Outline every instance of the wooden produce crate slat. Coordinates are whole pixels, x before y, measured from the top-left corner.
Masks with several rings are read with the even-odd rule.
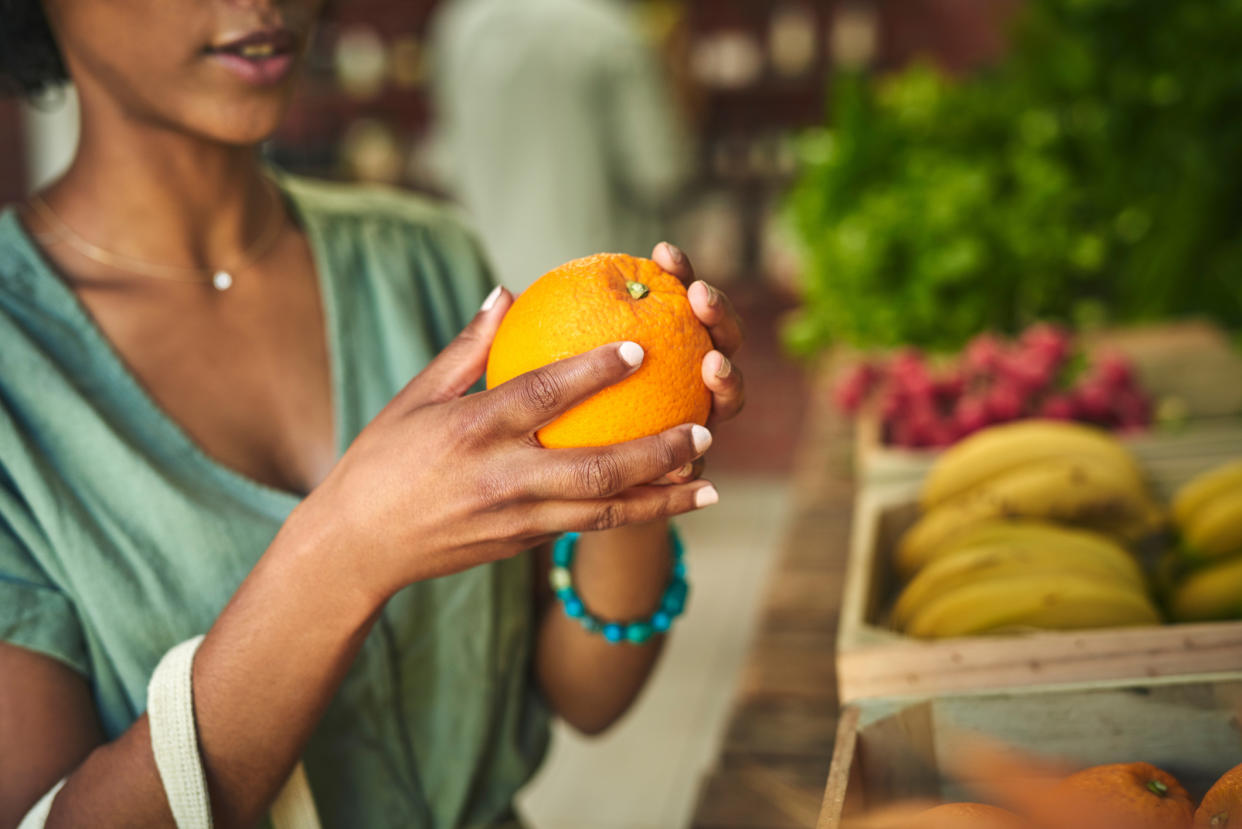
[[[1183,624],[1075,631],[1053,631],[929,640],[912,638],[885,627],[884,614],[900,586],[891,566],[892,552],[901,533],[916,519],[917,480],[864,490],[858,496],[837,641],[837,672],[841,701],[947,691],[1061,684],[1092,680],[1140,678],[1242,670],[1242,622]],[[1193,474],[1217,463],[1218,457],[1179,465],[1179,474]],[[1155,463],[1153,478],[1169,480]]]
[[[849,706],[843,711],[817,829],[841,829],[843,820],[908,800],[953,801],[986,799],[951,777],[951,767],[965,741],[977,734],[1034,757],[1056,761],[1075,768],[1108,763],[1147,761],[1175,775],[1197,801],[1219,776],[1242,761],[1242,672],[1223,675],[1095,683],[1059,688],[947,695],[931,699],[912,698],[865,701]]]

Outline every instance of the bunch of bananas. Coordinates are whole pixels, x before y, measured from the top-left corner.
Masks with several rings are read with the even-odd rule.
[[[1242,618],[1242,459],[1206,473],[1188,483],[1176,495],[1173,504],[1173,515],[1181,534],[1182,546],[1163,564],[1173,583],[1167,602],[1172,615],[1178,621],[1199,621]]]
[[[1090,427],[1059,421],[1026,420],[981,431],[946,451],[928,474],[920,496],[921,518],[900,538],[895,559],[896,572],[909,581],[894,607],[892,621],[896,628],[918,637],[959,636],[1023,628],[1070,629],[1159,623],[1160,615],[1150,598],[1143,572],[1126,546],[1162,528],[1165,514],[1151,498],[1134,458],[1114,437]]]

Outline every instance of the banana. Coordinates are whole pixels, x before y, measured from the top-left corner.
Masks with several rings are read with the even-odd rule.
[[[927,605],[939,596],[970,583],[1012,576],[1032,576],[1059,573],[1075,573],[1130,586],[1141,594],[1146,592],[1146,584],[1141,569],[1130,554],[1118,546],[1106,543],[1096,546],[994,542],[987,544],[955,550],[927,564],[902,592],[893,608],[892,619],[894,626],[902,628]]]
[[[1032,419],[985,429],[963,440],[944,452],[929,472],[920,495],[920,504],[925,509],[946,502],[1003,473],[1030,463],[1056,457],[1067,457],[1109,465],[1141,482],[1141,472],[1131,453],[1116,439],[1104,431],[1077,423]]]
[[[1184,526],[1190,522],[1192,516],[1215,498],[1231,491],[1242,491],[1242,460],[1237,460],[1203,473],[1186,484],[1176,493],[1172,505],[1172,511],[1175,519],[1180,526]]]
[[[897,561],[900,576],[909,579],[919,569],[944,556],[965,548],[996,544],[1030,547],[1052,546],[1059,548],[1068,547],[1081,550],[1083,555],[1089,555],[1097,548],[1103,548],[1102,555],[1124,554],[1130,558],[1129,552],[1112,538],[1100,532],[1030,519],[989,519],[973,525],[949,537],[945,542],[930,549],[919,562]]]
[[[1182,528],[1184,541],[1191,552],[1197,557],[1216,558],[1242,551],[1242,487],[1217,495],[1217,496],[1194,511]]]
[[[1055,457],[1027,464],[999,475],[935,507],[921,517],[899,540],[896,562],[899,572],[913,573],[934,554],[935,549],[974,525],[999,518],[1036,518],[1058,523],[1107,529],[1119,526],[1123,522],[1128,533],[1159,524],[1161,513],[1137,478],[1126,471],[1092,460]]]
[[[1234,619],[1242,618],[1242,557],[1238,557],[1189,574],[1182,583],[1175,588],[1170,598],[1169,607],[1173,618],[1182,622]]]
[[[920,638],[937,638],[972,635],[1026,628],[1063,630],[1153,624],[1160,623],[1159,613],[1149,599],[1132,586],[1076,573],[1054,573],[1003,577],[970,583],[945,593],[923,607],[906,626],[906,633]]]

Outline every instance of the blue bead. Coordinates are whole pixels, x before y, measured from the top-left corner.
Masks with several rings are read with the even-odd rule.
[[[658,611],[652,615],[650,622],[651,626],[655,632],[666,632],[671,626],[672,622],[672,618],[669,614],[662,611]]]
[[[556,596],[563,602],[575,597],[576,593],[572,587],[567,587],[556,591]]]
[[[642,644],[648,641],[653,633],[653,629],[651,625],[646,623],[633,623],[628,625],[625,634],[628,641],[634,644]]]
[[[594,634],[601,632],[603,625],[597,618],[589,614],[584,614],[579,620],[582,627],[586,632]]]
[[[661,603],[661,608],[675,616],[681,612],[684,607],[688,591],[688,586],[684,581],[678,580],[674,580],[666,591]]]
[[[606,640],[612,643],[619,643],[624,637],[624,630],[621,625],[614,623],[610,623],[603,628],[603,634]]]
[[[677,561],[673,567],[673,576],[679,579],[684,579],[686,572],[686,564],[682,561]]]
[[[579,534],[575,533],[568,533],[558,538],[554,545],[553,552],[553,563],[558,566],[563,567],[569,567],[573,559],[576,547],[576,543]]]
[[[572,618],[581,618],[586,611],[582,602],[578,598],[575,597],[564,600],[564,607],[566,614]]]

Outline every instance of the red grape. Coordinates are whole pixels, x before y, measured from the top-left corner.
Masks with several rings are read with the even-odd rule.
[[[1128,359],[1118,354],[1112,353],[1103,355],[1098,359],[1094,368],[1094,373],[1105,387],[1114,390],[1129,388],[1133,384],[1134,374]]]
[[[868,363],[863,362],[854,366],[845,373],[839,380],[834,391],[835,402],[841,410],[852,414],[859,411],[866,399],[873,386],[877,376],[876,370]]]
[[[1060,420],[1071,420],[1076,419],[1079,413],[1079,408],[1073,396],[1068,394],[1057,393],[1048,396],[1043,402],[1039,410],[1039,415],[1044,418]]]
[[[1012,384],[1007,382],[998,382],[989,391],[987,395],[987,405],[989,414],[994,422],[1004,422],[1020,418],[1024,408],[1024,401],[1020,390]]]
[[[1005,353],[1005,344],[999,337],[992,333],[986,332],[973,338],[967,345],[963,354],[963,362],[968,372],[979,375],[988,374],[996,369]]]
[[[1006,355],[999,367],[999,375],[1009,381],[1021,391],[1031,395],[1047,388],[1052,382],[1056,367],[1044,354],[1023,349]]]
[[[1036,323],[1026,329],[1021,336],[1021,343],[1031,350],[1040,354],[1053,366],[1058,366],[1069,356],[1072,345],[1071,335],[1062,327],[1048,323]]]
[[[976,396],[964,396],[958,400],[954,412],[954,418],[959,433],[963,436],[974,432],[987,426],[991,423],[991,417],[988,406],[985,400]]]
[[[1074,395],[1082,416],[1088,420],[1103,423],[1108,422],[1112,413],[1112,396],[1110,390],[1094,379],[1090,379],[1076,389]]]

